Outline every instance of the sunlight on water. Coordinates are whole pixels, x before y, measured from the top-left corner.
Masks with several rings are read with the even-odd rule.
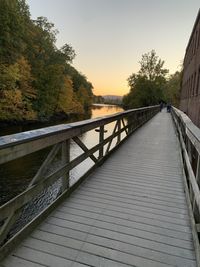
[[[92,107],[92,118],[93,118],[109,115],[120,112],[124,111],[123,110],[120,106],[110,105],[98,104],[94,104]]]

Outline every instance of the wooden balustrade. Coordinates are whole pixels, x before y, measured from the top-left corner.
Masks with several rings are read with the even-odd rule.
[[[199,244],[200,230],[200,191],[199,187],[200,183],[200,129],[192,123],[188,116],[181,111],[173,107],[172,110],[172,116],[175,123],[179,138],[181,146],[181,150],[184,172],[184,176],[187,200],[189,208],[191,221],[192,221],[194,242],[197,257],[198,257],[197,261],[200,262],[200,248]]]
[[[0,259],[18,242],[34,227],[46,217],[52,209],[62,201],[66,197],[98,166],[135,130],[155,115],[159,110],[159,106],[155,106],[131,110],[100,118],[97,118],[69,124],[64,124],[16,134],[0,137],[0,165],[48,147],[51,148],[46,158],[28,186],[25,191],[15,197],[0,207],[0,220],[1,224],[0,231]],[[21,230],[8,240],[8,235],[10,231],[14,226],[25,206],[35,198],[39,196],[46,189],[60,179],[62,184],[60,193],[54,201],[41,212],[30,222],[25,226]],[[70,180],[70,171],[88,158],[92,159],[93,165],[76,183],[72,184]],[[80,135],[92,130],[96,130],[99,134],[98,143],[90,149],[81,139]],[[72,140],[80,147],[83,153],[72,159],[70,157],[70,153]],[[105,136],[106,126],[113,122],[112,134]],[[56,158],[60,163],[55,169],[51,170],[51,167]],[[199,199],[196,207],[200,206]]]

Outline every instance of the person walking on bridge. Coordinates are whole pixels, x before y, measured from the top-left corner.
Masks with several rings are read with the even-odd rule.
[[[161,100],[160,105],[160,112],[162,112],[163,106],[163,102]]]

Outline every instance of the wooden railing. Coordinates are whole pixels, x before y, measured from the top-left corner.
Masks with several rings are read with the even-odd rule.
[[[173,107],[172,110],[172,116],[174,120],[180,141],[182,158],[184,171],[184,176],[186,191],[187,202],[188,202],[191,221],[192,222],[193,236],[196,253],[197,258],[198,266],[200,266],[200,248],[199,244],[200,230],[200,188],[199,190],[200,182],[200,129],[194,125],[187,115],[181,111]]]
[[[68,124],[64,124],[16,134],[0,137],[0,165],[40,150],[50,147],[48,155],[35,175],[28,185],[27,189],[0,207],[0,260],[7,254],[10,249],[24,237],[41,221],[65,198],[82,182],[85,177],[89,174],[109,156],[111,152],[117,148],[131,133],[155,115],[160,110],[158,106],[149,107],[131,110],[104,117]],[[10,231],[20,219],[23,210],[34,198],[39,197],[41,193],[48,188],[58,180],[62,183],[60,193],[54,201],[34,218],[33,220],[8,239]],[[72,184],[70,175],[70,171],[85,160],[89,158],[93,161],[93,165],[79,180]],[[97,144],[90,148],[81,140],[81,135],[92,130],[98,135]],[[82,149],[83,153],[72,159],[70,155],[71,146],[72,142],[75,143]],[[60,163],[52,170],[53,163],[56,159]],[[106,128],[112,124],[112,131],[105,133],[107,130]]]

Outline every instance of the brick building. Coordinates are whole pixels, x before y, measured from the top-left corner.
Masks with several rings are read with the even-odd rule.
[[[182,81],[181,90],[180,109],[185,112],[198,127],[200,127],[200,8],[192,31],[186,50],[183,66],[183,74]]]

